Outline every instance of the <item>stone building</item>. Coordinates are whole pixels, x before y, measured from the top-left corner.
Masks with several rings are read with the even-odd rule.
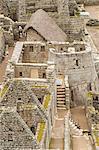
[[[54,126],[55,116],[59,110],[65,110],[65,114],[71,107],[80,106],[84,106],[86,109],[86,117],[87,115],[91,130],[93,133],[93,121],[98,127],[99,113],[97,107],[96,101],[98,101],[98,94],[96,94],[99,90],[99,80],[97,75],[99,68],[99,60],[96,64],[95,59],[95,54],[92,46],[89,41],[89,37],[86,37],[84,22],[80,15],[79,9],[75,0],[46,0],[36,0],[38,1],[30,0],[25,0],[13,1],[13,0],[9,2],[9,16],[15,21],[17,20],[21,22],[12,23],[13,21],[7,23],[5,22],[9,20],[8,17],[3,17],[5,21],[1,21],[1,26],[5,27],[7,25],[8,32],[12,30],[13,23],[18,27],[26,24],[24,31],[27,39],[27,41],[21,42],[16,42],[12,57],[7,66],[5,77],[5,82],[2,87],[0,93],[0,148],[5,149],[30,149],[49,149],[50,142],[51,138],[52,129]],[[70,150],[70,142],[71,144],[70,134],[78,135],[82,136],[82,131],[78,129],[76,134],[72,133],[74,131],[69,129],[78,125],[71,123],[69,112],[67,115],[65,122],[65,129],[64,142],[66,147],[69,147],[65,150]],[[94,93],[94,97],[88,98],[90,91]],[[12,6],[16,5],[16,7]]]
[[[83,20],[84,19],[80,18],[78,7],[75,0],[61,0],[63,1],[57,0],[59,1],[53,0],[45,1],[39,0],[41,1],[27,0],[29,1],[21,0],[18,1],[16,0],[8,1],[10,0],[5,0],[5,4],[8,5],[7,7],[9,11],[9,15],[6,15],[10,17],[15,21],[24,22],[28,22],[33,13],[35,13],[38,9],[42,9],[46,12],[47,12],[50,17],[54,19],[54,20],[57,24],[68,36],[68,40],[73,41],[75,39],[76,39],[78,40],[83,38],[82,32],[84,28]],[[61,6],[60,4],[61,2]]]
[[[45,43],[39,42],[19,42],[17,43],[10,63],[8,64],[6,72],[6,77],[11,78],[38,78],[42,79],[43,77],[44,79],[48,78],[47,73],[48,68],[51,64],[48,62],[52,62],[56,65],[55,66],[56,79],[62,78],[62,79],[64,83],[65,77],[66,76],[68,76],[68,79],[71,92],[72,99],[71,103],[74,105],[85,105],[86,103],[86,95],[90,90],[94,91],[98,91],[99,90],[98,83],[98,79],[97,74],[95,69],[94,60],[93,60],[91,47],[86,43],[82,42],[76,42],[76,41],[72,43],[66,42],[49,42]],[[86,71],[86,75],[85,77],[85,73]]]
[[[67,36],[66,35],[58,26],[52,18],[48,16],[48,15],[44,10],[40,9],[41,10],[37,10],[31,17],[30,20],[27,24],[24,30],[26,32],[27,40],[28,41],[40,41],[44,42],[49,41],[65,42],[67,40]]]
[[[27,5],[25,5],[27,14],[31,15],[30,16],[38,10],[38,9],[42,9],[47,12],[47,13],[50,17],[54,19],[54,20],[57,24],[68,36],[68,40],[73,41],[75,39],[79,40],[79,39],[81,40],[83,36],[82,34],[84,27],[83,19],[81,18],[80,17],[78,8],[76,3],[75,0],[68,1],[68,0],[66,1],[62,0],[64,1],[57,0],[59,1],[53,1],[49,0],[51,1],[40,1],[36,3],[32,1],[32,2],[27,1]],[[29,16],[28,19],[30,18]],[[61,6],[60,4],[61,2]]]
[[[62,76],[68,75],[69,79],[69,82],[71,90],[72,97],[72,101],[76,101],[73,103],[80,105],[85,103],[86,101],[86,93],[91,90],[99,91],[97,90],[99,90],[97,73],[96,72],[94,62],[92,55],[92,51],[90,46],[83,42],[64,43],[54,43],[53,41],[52,48],[50,46],[49,56],[49,60],[54,62],[56,65],[56,74],[59,75],[64,75]],[[86,75],[85,77],[85,73],[86,71]]]
[[[10,150],[11,149],[19,148],[24,149],[29,148],[33,149],[37,149],[41,148],[46,149],[49,147],[50,138],[51,136],[51,132],[54,121],[54,102],[51,94],[49,88],[46,83],[42,82],[42,86],[40,81],[36,82],[32,80],[28,80],[14,79],[13,80],[6,83],[3,87],[0,94],[1,99],[0,102],[0,148],[5,149],[5,148]]]
[[[14,108],[18,114],[27,126],[29,128],[27,129],[32,131],[34,136],[34,142],[32,146],[27,145],[27,148],[38,149],[36,148],[48,149],[49,147],[50,140],[51,136],[52,127],[54,123],[54,118],[56,111],[56,103],[55,99],[56,95],[55,90],[55,67],[53,63],[47,63],[47,61],[43,62],[33,63],[32,61],[32,57],[31,57],[27,59],[26,54],[29,56],[29,53],[34,54],[34,53],[35,52],[31,51],[31,47],[35,48],[40,48],[42,47],[42,43],[38,42],[33,42],[35,43],[29,42],[18,42],[15,48],[10,62],[8,66],[7,65],[7,70],[6,74],[9,79],[11,78],[11,80],[6,83],[2,89],[0,94],[1,98],[0,108],[2,109],[6,107],[9,107],[10,109]],[[18,143],[17,138],[16,136],[16,141],[13,140],[10,146],[9,147],[11,148],[15,146],[13,146],[14,142]],[[16,132],[18,135],[18,131],[13,131],[13,136]],[[24,142],[23,140],[22,148],[25,148]],[[34,62],[36,60],[35,56],[34,58]],[[9,135],[9,132],[5,133]],[[19,143],[22,142],[20,139]],[[12,103],[12,99],[14,100]],[[18,146],[15,147],[19,148]],[[7,141],[7,136],[6,139]]]

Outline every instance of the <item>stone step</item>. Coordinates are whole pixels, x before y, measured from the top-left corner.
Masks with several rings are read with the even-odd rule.
[[[61,95],[64,94],[65,96],[65,91],[57,91],[57,95]]]
[[[65,95],[57,95],[57,98],[65,98]]]
[[[64,108],[65,104],[63,103],[57,103],[57,106],[63,106]]]
[[[59,93],[65,93],[65,90],[57,90],[57,93],[61,94]]]
[[[66,108],[66,106],[61,104],[57,104],[57,107]]]
[[[57,89],[65,89],[65,87],[64,86],[60,86],[60,88],[58,85]]]
[[[65,88],[57,88],[57,90],[65,90]]]
[[[57,101],[57,104],[65,104],[65,102],[63,101]]]
[[[57,97],[57,101],[65,101],[65,97]]]
[[[66,107],[62,107],[61,109],[61,107],[57,107],[58,110],[66,110]]]

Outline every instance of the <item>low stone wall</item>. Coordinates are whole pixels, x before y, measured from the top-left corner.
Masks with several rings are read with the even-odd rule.
[[[13,46],[14,44],[14,38],[13,33],[12,33],[5,31],[4,32],[4,33],[6,44],[10,45],[8,46]]]
[[[65,88],[66,92],[65,90],[66,94],[65,92],[66,98],[66,107],[69,111],[70,107],[70,91],[69,87],[68,76],[65,76]]]
[[[70,131],[69,122],[70,112],[68,112],[66,117],[65,118],[65,125],[64,138],[64,150],[71,150],[71,142]]]
[[[99,0],[85,0],[85,4],[88,5],[95,5],[99,4]]]
[[[99,4],[99,0],[76,0],[76,2],[80,4],[91,5],[95,5]]]
[[[5,48],[5,42],[4,33],[2,29],[0,27],[0,64],[2,61],[4,56]]]

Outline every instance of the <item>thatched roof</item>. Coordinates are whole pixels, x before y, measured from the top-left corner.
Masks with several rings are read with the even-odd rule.
[[[49,16],[44,10],[40,9],[38,10],[33,14],[32,15],[30,19],[30,20],[25,27],[24,31],[26,32],[29,28],[32,28],[39,33],[42,37],[48,41],[52,41],[65,42],[67,40],[67,36],[66,35],[62,30],[63,29],[60,29],[53,19],[50,17]]]

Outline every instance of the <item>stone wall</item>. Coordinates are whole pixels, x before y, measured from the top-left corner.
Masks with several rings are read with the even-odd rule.
[[[44,38],[34,30],[33,29],[29,29],[27,32],[27,41],[40,41],[45,42]]]
[[[65,117],[65,121],[64,125],[65,123],[64,128],[65,128],[64,131],[64,150],[70,150],[71,148],[71,139],[70,135],[71,137],[70,133],[70,129],[69,122],[70,113],[69,111]]]
[[[5,40],[7,45],[11,46],[15,43],[14,42],[13,29],[14,21],[8,17],[4,16],[5,15],[0,15],[0,25],[3,29],[4,30],[4,34]]]
[[[15,71],[14,69],[15,73],[15,78],[46,78],[46,74],[47,64],[45,64],[45,66],[41,64],[42,65],[38,64],[34,65],[36,64],[25,64],[27,63],[23,64],[22,63],[20,64],[19,64],[15,66]]]
[[[41,104],[41,103],[37,97],[39,98],[43,93],[43,98],[50,93],[50,89],[47,81],[45,82],[40,80],[38,81],[33,80],[13,79],[13,82],[12,80],[3,88],[7,88],[5,93],[3,93],[2,98],[0,105],[0,110],[2,110],[8,107],[10,111],[13,107],[14,112],[12,112],[12,117],[15,111],[17,111],[21,121],[22,119],[24,123],[27,127],[29,131],[31,128],[31,130],[34,134],[36,139],[35,140],[39,143],[41,148],[46,149],[48,149],[51,135],[52,126],[54,122],[54,112],[55,114],[54,108],[55,110],[54,102],[55,100],[52,93],[51,92],[50,100],[46,100],[49,101],[48,106],[44,104],[45,102]],[[43,132],[41,131],[42,129],[40,125],[41,130],[39,131],[38,127],[41,122],[42,124],[42,121],[45,122],[43,134],[41,138],[37,136],[41,136],[39,132]],[[23,143],[21,144],[22,148],[25,148]],[[19,143],[18,142],[16,138],[15,144]],[[27,146],[27,148],[32,148],[30,143],[30,147]],[[13,142],[12,140],[11,147],[12,149]],[[17,149],[18,147],[18,145],[14,145],[16,146]],[[20,135],[20,139],[21,137],[21,133],[19,133]],[[39,142],[39,138],[41,139]],[[36,96],[34,94],[35,92]],[[8,123],[11,124],[11,122]],[[16,131],[17,133],[19,132],[17,131]],[[8,134],[8,133],[9,132],[5,133]],[[15,134],[14,132],[13,134]],[[34,97],[31,97],[32,96]],[[8,113],[7,114],[8,116]],[[5,145],[5,142],[4,143]],[[34,145],[35,147],[35,144]],[[36,150],[36,147],[35,148]]]
[[[98,80],[95,68],[94,63],[92,56],[91,50],[89,46],[85,44],[85,50],[80,52],[76,52],[75,49],[70,47],[68,50],[70,49],[71,53],[63,52],[56,52],[56,50],[52,48],[50,51],[49,60],[54,62],[56,65],[56,74],[59,75],[59,74],[68,75],[69,81],[72,97],[73,100],[76,105],[84,105],[86,100],[86,95],[87,91],[91,89],[91,88],[95,90],[95,89],[98,90]]]
[[[26,20],[26,7],[25,0],[19,0],[18,3],[18,21],[21,22],[25,22]]]
[[[4,32],[0,27],[0,63],[1,63],[4,57],[6,47],[5,46],[5,40],[4,36]]]
[[[69,0],[69,6],[68,4],[69,8],[69,12],[70,16],[74,16],[75,15],[75,11],[78,11],[78,7],[76,1],[74,0]]]
[[[76,0],[76,2],[80,4],[81,3],[82,5],[82,3],[86,5],[94,5],[99,4],[99,0]]]
[[[4,30],[4,34],[5,40],[7,45],[12,46],[14,45],[14,38],[13,33],[5,31]]]
[[[4,14],[4,15],[8,16],[8,14],[9,14],[7,5],[6,0],[0,0],[0,14]]]
[[[85,0],[85,4],[88,5],[95,5],[99,4],[99,0]]]
[[[97,77],[94,64],[92,56],[90,47],[86,46],[84,52],[83,50],[80,52],[76,52],[75,49],[76,48],[68,47],[68,53],[66,52],[56,52],[56,50],[52,48],[51,50],[50,48],[50,51],[49,60],[55,62],[57,70],[57,73],[58,75],[60,71],[61,74],[65,74],[69,75],[69,79],[70,85],[75,85],[80,82],[84,81],[89,82],[93,80]],[[70,53],[69,54],[69,49],[72,52]],[[86,76],[85,78],[85,71],[87,75]],[[94,72],[93,74],[91,73]],[[76,78],[77,77],[79,78]]]
[[[22,61],[24,63],[46,63],[48,59],[48,50],[46,46],[46,44],[45,44],[41,42],[42,43],[36,43],[35,41],[34,45],[31,41],[31,44],[24,45],[23,51],[23,55],[22,58],[23,56]]]
[[[0,115],[0,148],[3,149],[12,150],[10,149],[14,150],[18,148],[21,149],[27,149],[25,148],[30,149],[28,148],[32,149],[36,149],[40,148],[36,141],[36,140],[33,134],[28,127],[24,122],[20,116],[19,117],[18,113],[12,111],[11,113],[11,107],[9,111],[3,111]]]
[[[65,90],[66,100],[66,106],[67,110],[70,110],[70,106],[71,100],[70,90],[69,83],[68,76],[65,76],[65,88],[66,92]]]

